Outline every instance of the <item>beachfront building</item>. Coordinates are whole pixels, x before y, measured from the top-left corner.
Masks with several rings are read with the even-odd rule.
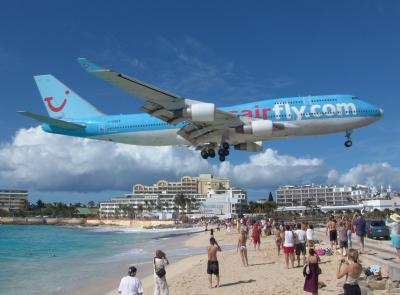
[[[400,210],[400,197],[397,196],[390,199],[380,199],[363,201],[363,205],[370,211],[374,211],[376,209],[380,211],[384,211],[386,209],[393,211]]]
[[[378,190],[374,187],[362,185],[346,186],[339,186],[317,185],[307,185],[297,186],[287,185],[279,187],[276,191],[276,201],[278,206],[287,207],[304,206],[308,207],[319,206],[341,206],[360,203],[365,200],[371,200],[381,196],[386,195],[391,193],[391,188],[386,189],[382,188]]]
[[[164,192],[166,194],[197,194],[195,193],[205,194],[209,192],[210,190],[227,189],[230,187],[230,182],[228,178],[222,177],[217,177],[210,174],[200,174],[198,177],[184,176],[178,181],[176,182],[164,180],[160,180],[156,183],[152,185],[135,184],[133,187],[133,194],[143,194],[154,193],[159,194]]]
[[[26,209],[26,207],[28,203],[28,191],[24,190],[8,189],[0,189],[0,208],[1,210],[10,211],[22,210]]]
[[[122,197],[116,197],[107,202],[100,203],[100,217],[125,217],[134,215],[151,216],[171,216],[177,212],[183,212],[190,215],[197,214],[202,214],[200,210],[205,210],[203,205],[206,201],[209,205],[207,210],[210,212],[210,206],[219,206],[222,210],[223,214],[232,214],[243,210],[247,205],[247,195],[245,191],[237,188],[230,188],[230,184],[229,179],[222,177],[216,177],[209,174],[201,174],[197,177],[183,176],[179,182],[170,182],[161,180],[150,186],[139,184],[133,185],[133,192]],[[183,196],[186,202],[185,207],[177,202],[177,196]],[[220,214],[221,210],[215,210],[216,213]],[[210,205],[214,201],[214,205]]]
[[[248,207],[247,196],[246,192],[239,188],[231,188],[227,190],[217,190],[207,195],[207,199],[201,204],[198,215],[208,217],[217,216],[223,218],[230,218],[234,215],[239,215],[246,212]]]

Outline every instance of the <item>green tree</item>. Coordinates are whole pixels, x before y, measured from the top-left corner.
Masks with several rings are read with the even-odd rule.
[[[183,195],[185,194],[180,193],[175,196],[174,201],[175,204],[178,208],[178,213],[180,213],[179,209],[181,209],[181,210],[183,213],[186,206],[187,202],[186,201],[187,198]]]
[[[274,202],[273,196],[271,191],[270,193],[269,191],[268,202]]]

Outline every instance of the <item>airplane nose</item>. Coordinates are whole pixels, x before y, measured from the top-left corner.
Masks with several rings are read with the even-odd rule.
[[[382,117],[384,116],[384,111],[381,107],[379,110],[381,118]]]

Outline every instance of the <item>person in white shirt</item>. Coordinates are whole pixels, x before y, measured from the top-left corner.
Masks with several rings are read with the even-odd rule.
[[[154,263],[154,276],[155,282],[154,295],[169,295],[169,291],[167,282],[166,277],[165,266],[170,263],[169,262],[164,252],[160,250],[157,250],[155,254]]]
[[[289,225],[286,225],[286,229],[284,233],[284,240],[283,247],[285,258],[285,260],[287,268],[289,268],[289,257],[290,257],[291,264],[293,269],[294,267],[294,235]]]
[[[313,247],[315,238],[314,237],[314,228],[312,224],[309,224],[308,229],[306,231],[307,244],[309,248],[309,249]]]
[[[306,239],[306,233],[302,228],[300,223],[298,223],[296,227],[297,227],[297,230],[294,232],[296,236],[295,253],[296,253],[297,261],[298,262],[297,267],[300,267],[300,257],[302,254],[303,258],[303,264],[305,264],[306,256],[306,245],[305,247]]]
[[[123,295],[142,295],[143,293],[143,288],[142,283],[140,279],[136,277],[136,273],[137,271],[136,267],[132,266],[128,268],[128,275],[122,278],[118,289],[118,292]]]

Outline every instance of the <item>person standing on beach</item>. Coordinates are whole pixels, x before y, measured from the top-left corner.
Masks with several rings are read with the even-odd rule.
[[[390,214],[390,219],[394,220],[393,221],[393,223],[387,223],[387,227],[388,225],[391,229],[391,238],[392,246],[396,249],[399,260],[400,258],[400,215],[395,213],[391,215]]]
[[[342,277],[346,276],[345,282],[343,286],[344,291],[344,295],[361,295],[361,291],[359,286],[358,281],[362,272],[362,265],[358,261],[359,254],[357,250],[351,249],[348,252],[348,263],[343,258],[339,263],[336,275],[337,279],[341,279]]]
[[[128,275],[122,278],[118,289],[118,293],[124,295],[142,295],[143,293],[143,288],[142,283],[140,279],[136,277],[136,273],[137,271],[136,267],[132,266],[128,268]]]
[[[154,261],[154,272],[155,284],[154,295],[169,295],[168,285],[166,279],[166,275],[165,266],[169,264],[169,262],[164,252],[160,250],[157,250],[155,254]]]
[[[219,283],[220,279],[219,274],[219,265],[217,257],[217,252],[222,250],[218,244],[215,239],[214,237],[210,238],[210,244],[207,249],[208,256],[207,269],[207,273],[209,276],[209,285],[211,289],[212,287],[212,277],[213,273],[216,277],[216,279],[217,283],[215,287],[219,287]]]
[[[360,254],[364,252],[364,239],[366,235],[366,222],[362,215],[358,213],[356,213],[353,219],[353,226],[354,224],[356,234],[359,239],[360,247],[361,245]]]
[[[276,244],[277,252],[278,256],[280,256],[280,252],[282,243],[282,240],[280,226],[278,225],[276,225],[275,232],[275,246]]]
[[[247,247],[246,248],[247,236],[246,231],[242,230],[239,236],[239,238],[237,246],[237,251],[240,251],[241,258],[243,265],[244,266],[248,266]]]
[[[302,226],[299,222],[297,225],[297,230],[294,232],[297,238],[296,240],[295,249],[297,260],[297,266],[300,267],[300,256],[303,255],[303,264],[305,264],[306,256],[306,233],[302,228]]]
[[[291,230],[289,225],[286,225],[286,229],[284,233],[283,252],[284,250],[286,266],[289,270],[289,257],[291,262],[292,268],[294,268],[294,259],[295,261],[294,253],[294,247],[295,239],[294,234]]]
[[[254,246],[254,250],[258,250],[260,249],[261,237],[260,239],[261,233],[261,228],[259,226],[258,222],[255,222],[252,229],[252,237]]]
[[[312,295],[318,295],[318,275],[319,277],[318,268],[318,264],[320,259],[313,248],[309,248],[309,255],[307,258],[306,262],[308,266],[310,272],[309,274],[305,276],[304,291],[312,293]]]
[[[309,223],[308,228],[306,231],[307,245],[310,250],[314,245],[314,239],[315,241],[314,232],[314,227],[311,223],[310,225]]]
[[[337,223],[333,215],[331,216],[330,217],[328,223],[327,221],[326,230],[326,235],[330,234],[329,235],[330,244],[332,249],[336,249],[337,243],[337,232],[336,227]]]
[[[347,231],[348,227],[346,225],[345,221],[340,221],[338,231],[339,229],[339,246],[342,256],[346,256],[347,255],[348,247],[348,240]]]

